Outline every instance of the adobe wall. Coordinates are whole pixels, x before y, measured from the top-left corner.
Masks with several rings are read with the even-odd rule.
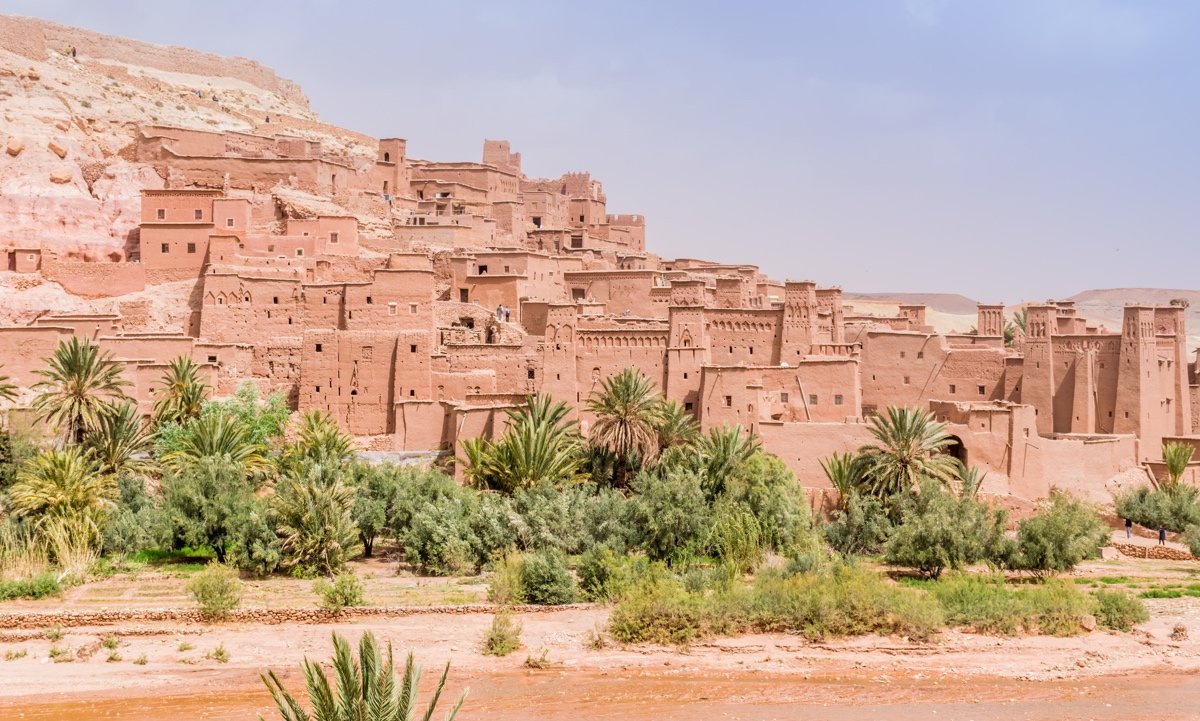
[[[854,452],[873,441],[867,425],[860,423],[787,423],[779,421],[764,421],[759,423],[758,430],[764,449],[780,457],[795,474],[800,486],[809,489],[828,489],[832,488],[819,462],[835,452],[843,453]]]
[[[745,428],[755,429],[763,422],[841,422],[862,417],[859,390],[859,369],[857,360],[831,360],[808,360],[792,367],[735,367],[715,365],[704,366],[701,373],[699,414],[703,429],[724,425],[740,425]]]
[[[145,268],[141,264],[121,262],[108,263],[60,260],[50,254],[42,260],[42,274],[47,279],[58,283],[72,295],[87,298],[112,297],[145,290]]]

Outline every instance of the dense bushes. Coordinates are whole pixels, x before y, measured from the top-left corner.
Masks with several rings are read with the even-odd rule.
[[[1150,528],[1162,528],[1175,532],[1184,532],[1189,526],[1200,525],[1200,488],[1181,484],[1168,489],[1153,489],[1148,486],[1142,486],[1116,496],[1115,501],[1116,512],[1120,517],[1129,519],[1138,524]]]
[[[527,603],[541,605],[556,605],[572,603],[578,598],[578,587],[567,565],[566,557],[558,549],[548,548],[525,554],[510,554],[497,559],[489,581],[489,600],[502,605]]]
[[[1002,554],[1005,514],[993,510],[969,497],[959,497],[931,482],[925,484],[918,493],[904,495],[898,502],[901,521],[886,544],[886,559],[888,563],[912,567],[928,578],[936,578],[946,569],[959,569],[986,559],[993,559]]]
[[[1100,547],[1108,543],[1109,531],[1092,508],[1065,494],[1056,492],[1035,515],[1019,522],[1015,547],[1009,552],[1005,564],[1010,568],[1029,572],[1038,577],[1073,569],[1081,560],[1097,556]]]

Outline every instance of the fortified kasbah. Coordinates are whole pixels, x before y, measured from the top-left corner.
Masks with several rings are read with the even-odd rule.
[[[589,425],[581,402],[608,376],[636,367],[707,428],[740,424],[789,465],[815,500],[830,488],[819,459],[861,447],[871,437],[864,419],[886,406],[924,407],[949,426],[957,457],[986,471],[983,492],[1019,502],[1040,499],[1054,486],[1102,502],[1118,487],[1161,473],[1164,440],[1200,445],[1200,395],[1195,354],[1189,351],[1185,299],[1162,305],[1127,305],[1114,328],[1088,321],[1070,301],[1026,304],[1023,328],[1011,325],[1004,304],[979,304],[971,332],[938,332],[924,305],[900,304],[893,314],[861,312],[838,289],[812,280],[771,278],[758,267],[655,255],[652,222],[632,208],[609,209],[601,180],[573,169],[555,178],[529,178],[508,140],[486,139],[475,161],[410,158],[404,138],[374,138],[325,124],[313,113],[298,86],[255,62],[139,43],[30,19],[0,18],[0,78],[6,151],[0,158],[0,359],[20,391],[8,407],[26,409],[46,359],[67,336],[87,337],[124,364],[141,412],[151,415],[155,384],[171,360],[183,355],[197,362],[217,395],[229,395],[247,380],[266,392],[283,391],[293,411],[327,410],[368,450],[415,456],[453,455],[463,439],[501,433],[508,410],[536,392],[569,402]],[[1186,476],[1197,480],[1200,453]]]

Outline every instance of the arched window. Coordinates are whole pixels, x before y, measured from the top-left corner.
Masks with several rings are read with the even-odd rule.
[[[384,154],[384,162],[390,162],[390,153],[386,152]]]

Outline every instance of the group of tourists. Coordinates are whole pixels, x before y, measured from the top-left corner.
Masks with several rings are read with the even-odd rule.
[[[511,309],[501,304],[496,307],[496,320],[499,322],[510,322],[511,316]]]

